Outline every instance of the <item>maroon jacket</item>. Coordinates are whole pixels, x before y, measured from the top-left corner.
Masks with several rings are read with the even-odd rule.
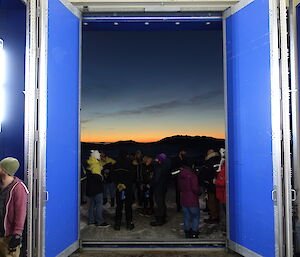
[[[185,207],[198,207],[199,205],[199,200],[198,200],[200,192],[200,189],[198,181],[198,177],[190,170],[186,168],[181,168],[181,171],[178,176],[178,188],[181,193],[181,205]]]
[[[26,216],[28,192],[27,188],[23,182],[19,179],[15,177],[15,178],[11,185],[9,186],[6,203],[6,208],[4,220],[4,224],[5,236],[9,236],[17,234],[21,235],[23,231]]]

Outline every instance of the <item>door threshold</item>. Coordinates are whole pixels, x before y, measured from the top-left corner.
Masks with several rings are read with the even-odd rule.
[[[226,240],[210,240],[188,241],[183,241],[185,240],[179,241],[141,241],[93,241],[81,240],[81,249],[97,249],[101,248],[114,249],[122,249],[122,250],[126,249],[135,250],[133,249],[142,250],[140,249],[150,250],[165,249],[165,250],[177,248],[178,249],[182,248],[183,250],[190,249],[201,248],[205,249],[206,248],[211,250],[212,248],[218,249],[218,248],[222,249],[226,247]]]

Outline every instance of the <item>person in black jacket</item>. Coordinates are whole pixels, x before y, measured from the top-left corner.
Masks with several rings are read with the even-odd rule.
[[[154,168],[153,164],[153,160],[151,157],[145,156],[143,159],[143,163],[141,167],[141,186],[143,198],[143,208],[141,211],[141,215],[147,215],[145,216],[152,215],[153,213],[154,204],[153,195],[153,190],[151,186],[150,187],[150,182],[153,176]]]
[[[134,158],[132,162],[135,172],[135,181],[134,185],[135,193],[134,191],[135,196],[135,200],[136,199],[139,206],[142,206],[143,204],[143,199],[144,201],[142,190],[142,173],[143,155],[141,151],[142,150],[137,150],[135,154]]]
[[[207,192],[208,198],[207,205],[210,217],[209,218],[204,220],[205,223],[213,224],[219,222],[219,207],[218,209],[219,204],[217,199],[216,196],[216,188],[213,182],[217,175],[216,168],[216,164],[217,166],[220,162],[221,157],[220,157],[219,153],[215,152],[214,150],[210,149],[210,151],[209,149],[205,158],[204,164],[201,169],[199,177],[199,180],[206,190]]]
[[[165,154],[161,153],[156,158],[157,163],[154,170],[154,174],[153,178],[150,183],[150,185],[153,189],[155,204],[156,204],[155,215],[155,220],[150,223],[151,226],[161,226],[165,224],[166,222],[166,211],[167,211],[165,199],[166,197],[168,180],[170,176],[171,162],[167,157]]]
[[[121,223],[122,219],[122,214],[123,208],[125,205],[125,213],[127,225],[127,230],[133,230],[134,226],[132,214],[133,193],[133,184],[135,180],[135,172],[133,171],[133,167],[131,161],[125,153],[121,153],[119,159],[118,157],[116,164],[112,165],[111,177],[116,186],[116,204],[115,223],[114,230],[120,230]]]

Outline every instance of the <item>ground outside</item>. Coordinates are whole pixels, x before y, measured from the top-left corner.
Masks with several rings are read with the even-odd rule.
[[[202,210],[201,211],[199,230],[199,239],[186,239],[185,236],[183,226],[183,212],[176,212],[175,195],[175,191],[172,187],[167,194],[167,218],[168,222],[164,226],[154,227],[150,226],[150,221],[154,219],[154,216],[141,215],[139,206],[135,204],[133,206],[133,219],[135,226],[134,230],[128,231],[126,228],[124,213],[123,218],[123,223],[120,231],[113,230],[115,212],[115,208],[110,207],[108,203],[104,206],[104,215],[105,221],[112,225],[107,228],[102,228],[91,225],[87,225],[88,221],[88,208],[87,204],[81,206],[81,241],[116,242],[130,242],[134,243],[139,242],[174,242],[176,245],[187,241],[193,244],[200,241],[205,242],[223,242],[223,246],[226,240],[225,227],[225,219],[218,224],[205,224],[203,219],[208,218],[208,214]]]
[[[99,243],[97,247],[87,247],[73,254],[72,257],[90,256],[101,257],[157,257],[161,256],[174,257],[200,257],[204,256],[227,257],[237,257],[237,254],[230,252],[226,252],[225,245],[226,236],[224,232],[225,230],[225,225],[224,221],[218,224],[205,224],[203,219],[208,218],[208,213],[201,209],[201,215],[199,229],[200,234],[198,239],[186,239],[184,235],[183,224],[183,213],[176,210],[175,197],[175,193],[174,188],[170,187],[168,191],[167,198],[167,208],[168,221],[164,226],[158,227],[153,227],[149,225],[154,216],[141,215],[139,206],[133,204],[133,218],[135,227],[132,231],[126,230],[125,217],[123,217],[123,222],[120,232],[113,229],[115,209],[111,207],[108,202],[104,207],[104,215],[105,219],[111,226],[107,228],[103,228],[87,225],[88,218],[87,211],[87,204],[81,206],[81,240],[86,242]],[[140,242],[149,242],[153,244],[150,248],[137,244]],[[175,245],[155,245],[155,242],[173,242]],[[192,245],[199,242],[215,242],[216,244],[206,245],[208,244],[198,245]]]

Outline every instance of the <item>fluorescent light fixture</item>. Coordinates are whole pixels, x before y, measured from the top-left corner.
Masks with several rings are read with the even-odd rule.
[[[206,25],[210,25],[212,23],[210,22],[206,22]]]
[[[0,39],[0,133],[2,130],[2,123],[4,119],[4,115],[5,99],[4,85],[5,77],[5,58],[4,47],[4,43],[2,39]]]
[[[116,26],[120,24],[118,22],[114,22],[115,27]]]
[[[179,25],[180,25],[180,22],[177,22],[174,24]]]
[[[149,25],[149,22],[145,22],[145,25]]]

